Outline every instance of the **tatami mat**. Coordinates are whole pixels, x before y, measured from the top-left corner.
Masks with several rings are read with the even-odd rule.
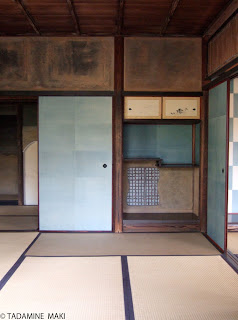
[[[120,255],[215,255],[219,253],[202,234],[198,233],[135,233],[131,234],[99,233],[78,234],[66,233],[43,233],[27,253],[27,255],[40,256],[98,256],[103,255],[107,256]]]
[[[0,281],[22,254],[38,234],[37,232],[28,232],[6,233],[2,232],[4,233],[0,233]]]
[[[238,320],[238,277],[234,270],[219,256],[194,257],[189,257],[128,257],[128,261],[133,301],[135,317],[136,320],[214,320]]]
[[[228,232],[227,241],[227,246],[228,250],[229,250],[234,254],[238,254],[238,232]]]
[[[32,257],[27,257],[12,277],[4,287],[0,293],[0,312],[6,314],[7,312],[16,313],[44,313],[44,319],[48,319],[48,313],[65,313],[65,319],[74,320],[99,319],[97,320],[116,319],[121,320],[125,319],[122,276],[121,267],[121,257],[84,257],[62,258],[56,257],[50,258]]]

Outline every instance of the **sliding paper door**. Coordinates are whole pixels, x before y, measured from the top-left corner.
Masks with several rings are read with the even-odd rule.
[[[207,233],[209,237],[224,250],[225,226],[226,189],[226,150],[227,136],[226,132],[227,110],[227,83],[225,82],[209,91],[209,107],[208,130],[208,189],[207,212]]]
[[[39,204],[40,230],[55,230],[112,231],[112,210],[111,206],[112,196],[112,99],[108,97],[40,97],[39,104]]]

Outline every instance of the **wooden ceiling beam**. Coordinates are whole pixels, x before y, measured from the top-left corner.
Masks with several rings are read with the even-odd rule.
[[[120,35],[122,31],[124,22],[124,12],[125,0],[119,0],[118,11],[117,28],[117,34]]]
[[[74,24],[77,35],[80,35],[81,31],[80,33],[80,28],[78,16],[77,16],[74,5],[73,0],[66,0],[67,4],[68,4],[69,10],[73,19]]]
[[[33,18],[27,9],[25,5],[22,0],[14,0],[15,2],[19,7],[23,13],[34,30],[38,35],[42,35],[41,34]]]
[[[167,17],[166,18],[164,23],[161,29],[161,35],[164,35],[166,32],[168,26],[173,16],[175,11],[177,8],[180,1],[181,0],[173,0]]]
[[[222,10],[215,19],[208,27],[205,31],[203,35],[203,37],[205,37],[208,39],[210,39],[222,26],[238,9],[238,0],[232,0]]]

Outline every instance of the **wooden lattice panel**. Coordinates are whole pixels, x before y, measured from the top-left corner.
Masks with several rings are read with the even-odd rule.
[[[159,204],[158,184],[159,178],[159,172],[158,168],[144,167],[132,167],[127,170],[129,185],[129,191],[127,197],[127,205],[132,206],[155,206]]]

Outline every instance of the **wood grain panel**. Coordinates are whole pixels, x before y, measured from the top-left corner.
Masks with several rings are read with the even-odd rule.
[[[181,39],[177,38],[125,38],[125,74],[124,78],[126,91],[185,91],[189,92],[201,90],[201,39],[197,38],[190,39],[186,38]]]
[[[0,66],[1,77],[0,84],[0,90],[34,90],[38,91],[49,90],[54,90],[58,91],[65,90],[70,90],[107,91],[113,91],[114,75],[113,69],[114,63],[113,47],[114,48],[113,38],[35,38],[0,38],[0,54],[3,58],[1,59]]]
[[[238,14],[237,14],[208,44],[208,75],[212,74],[229,63],[238,56]]]

